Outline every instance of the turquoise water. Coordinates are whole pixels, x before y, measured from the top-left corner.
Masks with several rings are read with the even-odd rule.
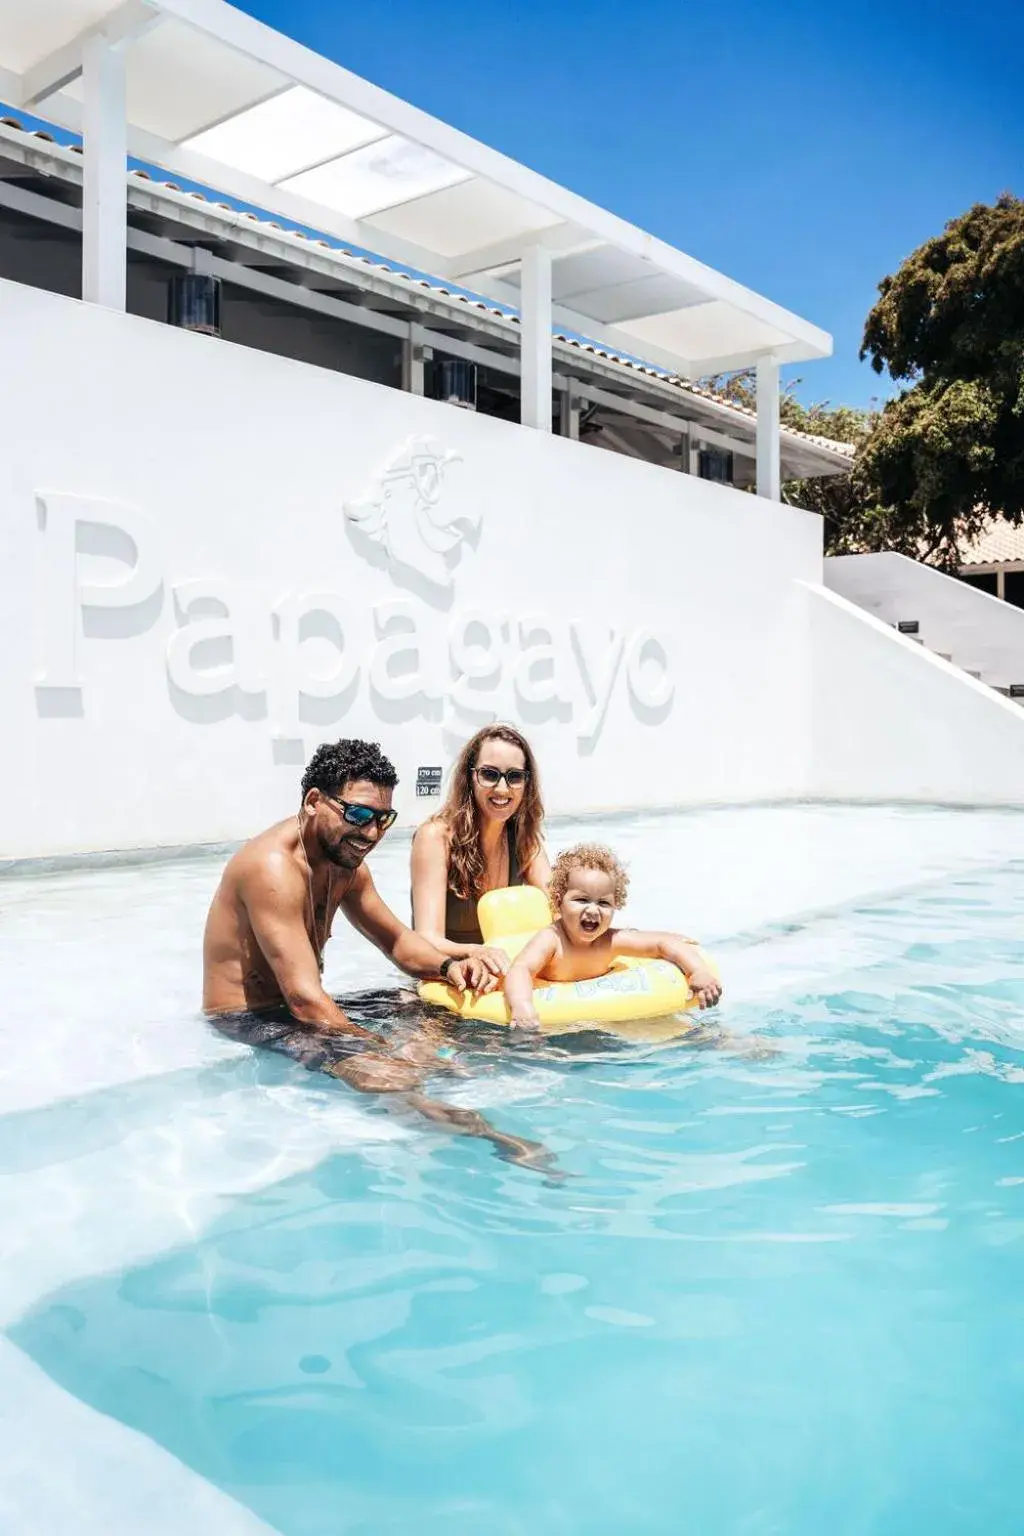
[[[1017,1428],[1024,1390],[1024,865],[1011,865],[791,928],[762,929],[721,948],[730,993],[720,1019],[728,1038],[687,1047],[617,1050],[593,1036],[565,1055],[480,1056],[479,1075],[453,1090],[504,1129],[546,1141],[569,1177],[559,1186],[497,1160],[484,1144],[415,1132],[347,1148],[233,1203],[194,1241],[136,1267],[63,1285],[9,1327],[9,1337],[76,1397],[146,1434],[286,1536],[751,1536],[1018,1534],[1022,1528]],[[243,1069],[269,1090],[311,1082],[289,1064],[265,1056]]]

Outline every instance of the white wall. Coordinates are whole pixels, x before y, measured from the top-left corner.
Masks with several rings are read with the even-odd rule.
[[[0,458],[0,857],[239,838],[296,807],[301,766],[319,740],[350,734],[379,738],[400,769],[399,806],[410,821],[432,808],[414,795],[417,766],[447,765],[461,740],[492,716],[518,718],[536,743],[552,810],[762,799],[805,790],[809,748],[805,594],[794,579],[821,579],[819,520],[747,495],[364,382],[1,282],[3,454]],[[398,466],[415,438],[423,439],[416,485]],[[373,533],[380,508],[386,510],[391,554]],[[433,545],[468,528],[470,536],[443,557]]]
[[[831,591],[813,585],[807,589],[809,627],[808,640],[813,667],[811,791],[817,796],[851,800],[911,800],[970,805],[985,804],[1024,805],[1024,710]]]
[[[903,620],[919,620],[921,639],[930,649],[949,655],[957,666],[982,673],[982,680],[994,687],[1024,682],[1024,611],[934,569],[893,552],[831,558],[825,561],[825,586],[891,625]]]

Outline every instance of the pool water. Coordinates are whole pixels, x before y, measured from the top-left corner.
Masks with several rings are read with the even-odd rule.
[[[544,1141],[568,1177],[556,1184],[497,1159],[484,1143],[445,1138],[269,1055],[230,1051],[138,1075],[0,1117],[0,1167],[23,1233],[1,1297],[7,1341],[74,1401],[141,1435],[226,1498],[208,1521],[167,1517],[159,1529],[276,1531],[285,1536],[625,1536],[819,1536],[819,1532],[1015,1536],[1021,1530],[1016,1422],[1024,1391],[1024,832],[1020,819],[898,812],[818,813],[758,812],[764,822],[665,821],[657,834],[660,860],[709,841],[702,880],[684,894],[705,911],[728,989],[719,1029],[694,1043],[625,1048],[593,1034],[538,1051],[469,1051],[470,1076],[434,1091],[482,1111],[503,1130]],[[750,833],[778,815],[801,827],[774,904],[761,902],[760,865],[742,893],[723,894],[713,852],[739,869]],[[81,916],[72,876],[35,896]],[[160,892],[162,873],[132,872],[123,890]],[[606,830],[639,846],[644,826]],[[136,1440],[129,1441],[121,1477],[133,1479]]]

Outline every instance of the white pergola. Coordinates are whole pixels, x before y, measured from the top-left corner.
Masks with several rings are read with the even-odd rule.
[[[127,253],[126,160],[129,155],[419,271],[518,309],[521,318],[522,421],[543,431],[551,428],[552,326],[601,342],[624,356],[645,359],[686,380],[755,364],[758,384],[757,475],[759,493],[779,498],[779,365],[831,355],[830,335],[686,255],[217,0],[0,0],[0,97],[84,137],[83,299],[124,309]]]

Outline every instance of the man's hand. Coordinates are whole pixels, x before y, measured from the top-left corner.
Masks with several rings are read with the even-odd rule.
[[[328,999],[340,1015],[340,1021],[325,1019],[316,1021],[307,1026],[310,1032],[316,1035],[349,1037],[360,1040],[363,1049],[370,1051],[386,1051],[385,1041],[379,1036],[348,1019],[332,1000]]]
[[[437,1045],[428,1038],[416,1037],[394,1047],[390,1054],[392,1059],[423,1068],[437,1070],[441,1061]]]
[[[702,964],[691,971],[687,976],[688,984],[701,1010],[716,1006],[722,994],[722,986],[708,966]]]
[[[510,957],[503,949],[493,946],[480,944],[471,946],[467,951],[467,958],[472,958],[480,961],[497,982],[503,980],[511,965]]]
[[[498,983],[498,976],[475,955],[469,955],[463,958],[455,960],[448,966],[445,979],[447,985],[460,993],[467,991],[483,995],[493,990]]]

